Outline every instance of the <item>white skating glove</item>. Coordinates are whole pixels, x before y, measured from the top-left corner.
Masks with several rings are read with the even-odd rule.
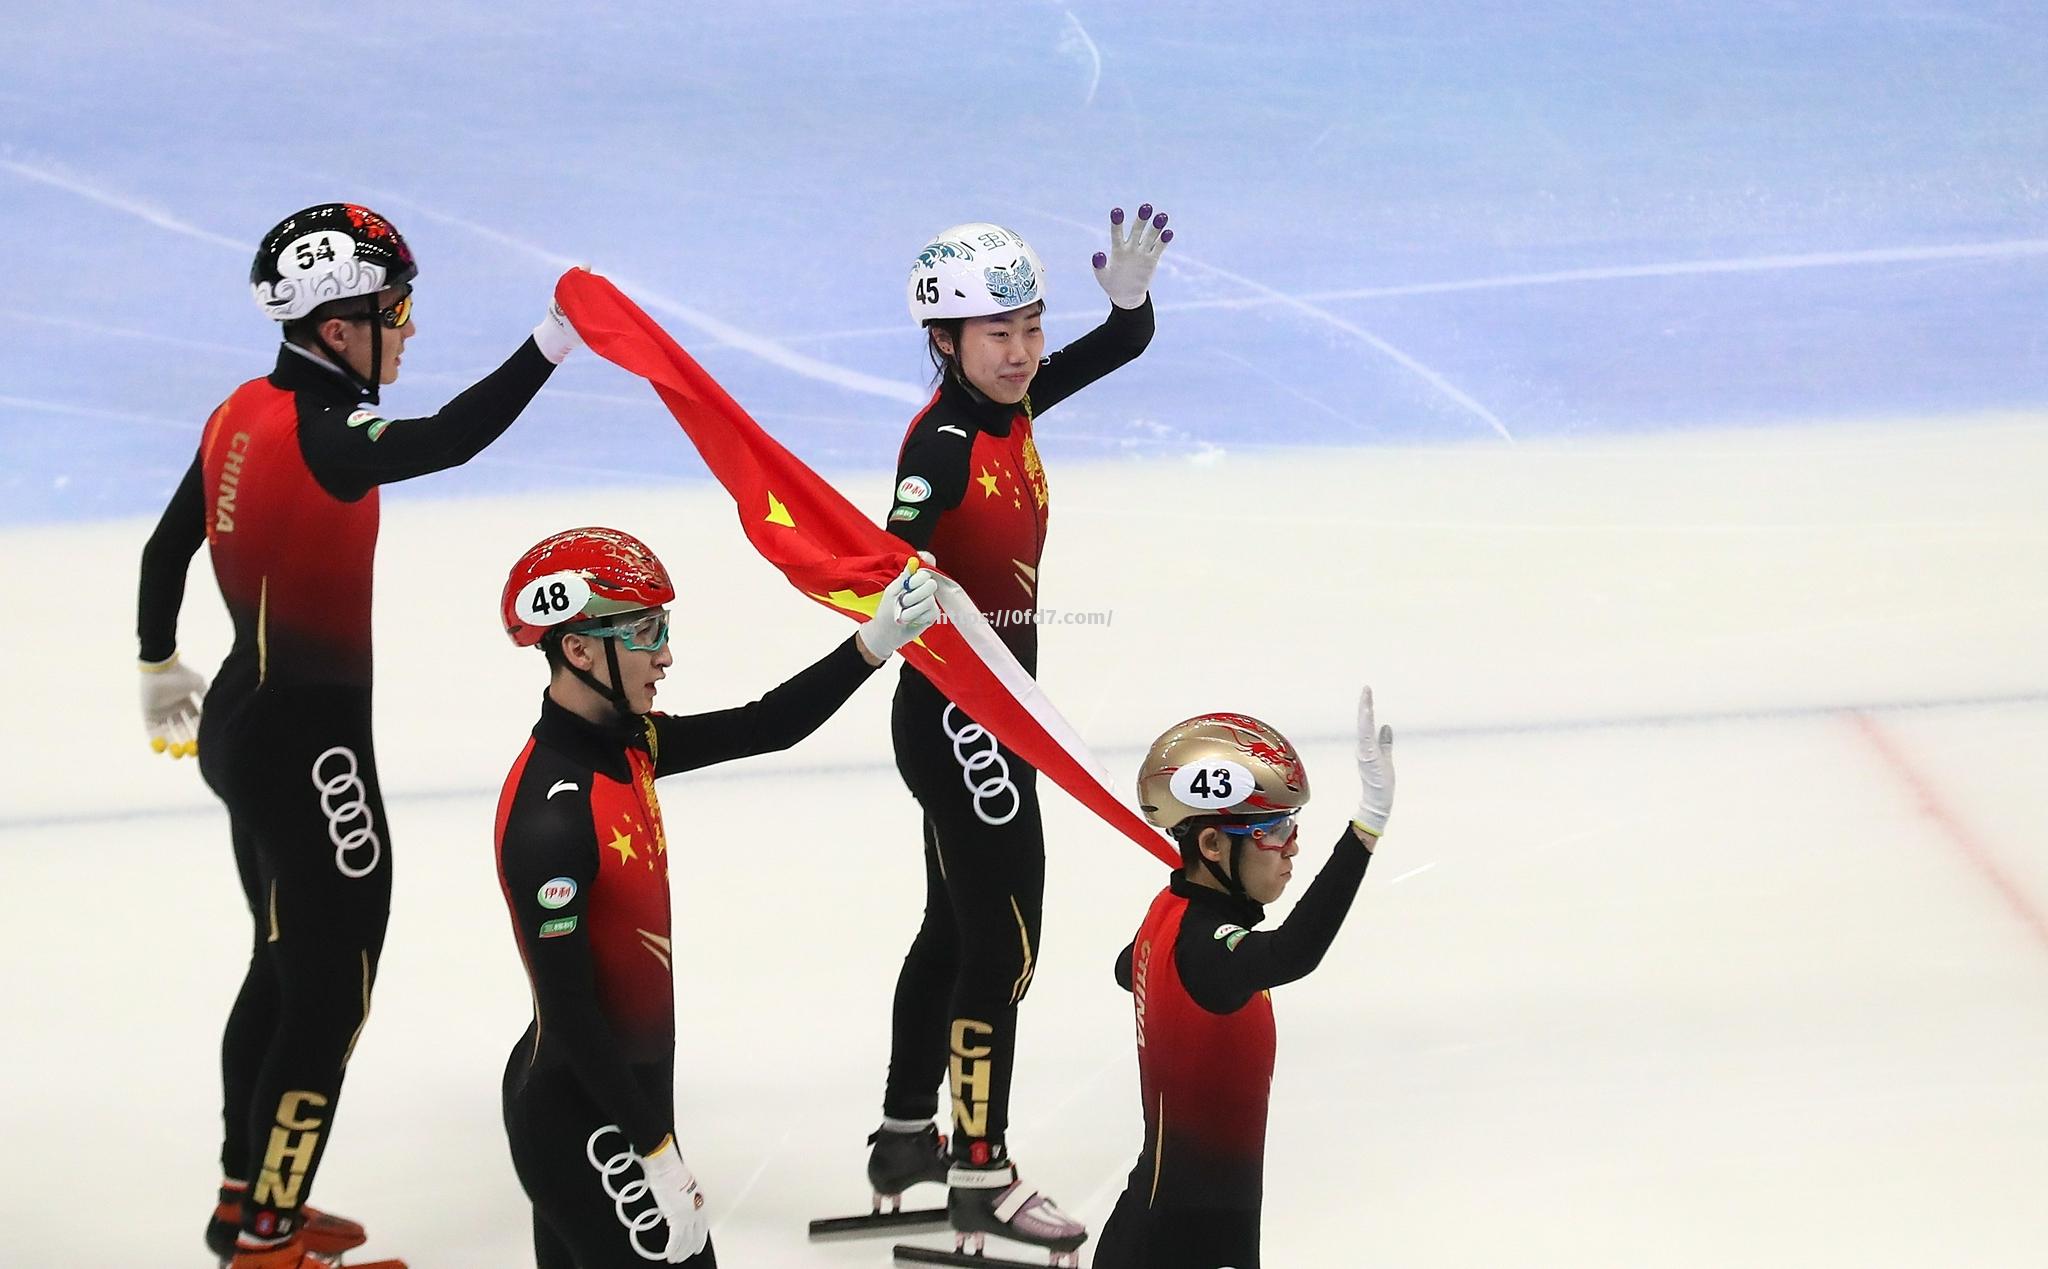
[[[704,1212],[704,1201],[695,1179],[669,1136],[653,1151],[642,1157],[642,1167],[653,1198],[670,1232],[663,1258],[668,1263],[680,1263],[702,1251],[708,1239],[709,1221]]]
[[[207,685],[203,676],[179,663],[178,654],[159,662],[138,662],[141,673],[140,694],[144,722],[153,752],[166,753],[174,759],[196,755],[198,722]]]
[[[1391,757],[1393,734],[1390,726],[1375,727],[1372,689],[1368,686],[1362,689],[1358,706],[1358,765],[1362,790],[1361,804],[1352,822],[1357,829],[1375,839],[1383,833],[1392,808],[1395,784],[1395,773]]]
[[[1127,233],[1123,230],[1124,212],[1120,207],[1111,209],[1110,251],[1094,253],[1093,262],[1096,279],[1116,307],[1127,309],[1138,308],[1144,303],[1163,248],[1172,241],[1173,231],[1166,228],[1168,217],[1163,211],[1155,215],[1150,203],[1139,206],[1136,219]]]
[[[531,334],[541,353],[553,364],[559,365],[575,350],[584,346],[584,341],[567,319],[558,301],[551,301],[546,316]]]
[[[858,628],[856,636],[865,650],[877,661],[883,661],[904,645],[916,639],[939,618],[937,579],[914,560],[886,588],[874,619]]]

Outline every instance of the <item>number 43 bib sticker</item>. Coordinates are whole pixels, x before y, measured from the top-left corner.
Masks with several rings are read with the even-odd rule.
[[[1208,810],[1220,810],[1239,803],[1256,791],[1256,783],[1246,767],[1230,760],[1213,760],[1177,768],[1170,780],[1170,789],[1175,798],[1185,805]]]
[[[562,572],[541,577],[530,583],[521,591],[516,609],[528,624],[536,626],[552,626],[572,619],[582,612],[591,597],[589,585],[581,575],[573,572]]]

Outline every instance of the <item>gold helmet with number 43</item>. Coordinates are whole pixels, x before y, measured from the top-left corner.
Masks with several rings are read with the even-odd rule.
[[[1248,821],[1296,812],[1309,802],[1309,785],[1304,766],[1294,746],[1273,727],[1246,714],[1209,713],[1177,723],[1154,742],[1141,765],[1138,782],[1139,807],[1151,824],[1171,832],[1189,819],[1208,816]]]

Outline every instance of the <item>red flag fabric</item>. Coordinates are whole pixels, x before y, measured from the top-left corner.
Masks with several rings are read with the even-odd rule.
[[[556,299],[592,352],[649,381],[736,504],[741,528],[757,551],[810,599],[864,621],[875,615],[884,587],[899,574],[908,555],[905,544],[875,524],[756,423],[659,325],[604,277],[571,269],[557,283]],[[1103,769],[987,623],[963,588],[936,568],[945,619],[901,652],[952,701],[1053,782],[1167,865],[1179,867],[1178,851],[1112,792]]]

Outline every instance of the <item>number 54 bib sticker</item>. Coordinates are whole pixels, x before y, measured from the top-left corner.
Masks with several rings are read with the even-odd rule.
[[[1247,768],[1233,761],[1225,760],[1212,760],[1177,768],[1170,778],[1170,789],[1174,797],[1184,805],[1210,810],[1221,810],[1240,802],[1256,791],[1256,782]]]
[[[576,572],[561,572],[541,577],[527,584],[520,593],[515,611],[530,625],[542,627],[556,625],[576,617],[590,600],[591,592],[587,581]]]

